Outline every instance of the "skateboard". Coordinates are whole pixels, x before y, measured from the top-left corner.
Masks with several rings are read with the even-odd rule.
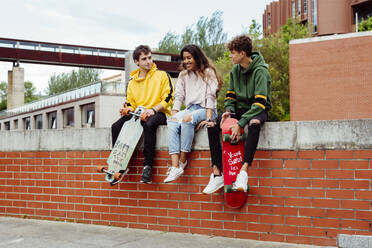
[[[223,164],[224,186],[224,194],[226,203],[229,207],[234,208],[239,208],[244,205],[247,197],[247,193],[242,191],[233,191],[232,187],[240,170],[242,166],[243,157],[244,153],[244,144],[243,140],[246,139],[246,135],[242,133],[244,132],[242,128],[241,133],[243,134],[238,142],[231,142],[230,138],[231,132],[230,127],[238,122],[238,120],[234,118],[228,118],[223,122],[222,127],[223,143],[222,141]],[[249,192],[249,185],[248,190]]]
[[[129,112],[133,117],[129,120],[125,122],[120,132],[116,142],[107,160],[108,168],[107,170],[104,166],[97,167],[97,170],[106,174],[105,180],[112,185],[119,183],[129,171],[128,164],[136,147],[138,142],[141,137],[143,132],[143,128],[140,121],[144,119],[142,114],[145,109],[143,107],[139,107],[133,112]]]

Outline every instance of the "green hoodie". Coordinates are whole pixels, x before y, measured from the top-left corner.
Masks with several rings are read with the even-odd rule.
[[[265,62],[263,56],[257,52],[253,52],[251,56],[252,60],[247,69],[242,68],[239,64],[235,65],[230,73],[230,80],[224,103],[225,109],[234,112],[244,113],[238,123],[242,128],[255,116],[259,114],[264,110],[269,111],[271,107],[271,92],[270,88],[271,82],[271,78],[268,70],[268,66]]]

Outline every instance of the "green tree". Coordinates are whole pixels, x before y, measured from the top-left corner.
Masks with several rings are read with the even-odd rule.
[[[219,11],[215,11],[210,18],[206,17],[200,17],[196,24],[190,25],[192,26],[187,26],[183,34],[178,35],[169,31],[162,40],[158,44],[158,52],[179,53],[183,46],[190,44],[195,44],[201,47],[208,57],[214,61],[223,56],[226,50],[224,45],[226,41],[227,37],[227,33],[223,32],[223,20],[222,18],[223,12]]]
[[[88,68],[79,68],[78,71],[73,70],[68,73],[62,73],[58,75],[54,73],[50,78],[48,83],[48,87],[45,92],[49,95],[53,95],[83,86],[94,82],[99,81],[102,71],[96,69]]]
[[[7,87],[7,83],[5,82],[1,82],[0,85],[0,111],[5,110],[7,107],[7,94],[8,90]]]
[[[362,19],[362,20],[358,25],[358,30],[359,32],[372,30],[372,16],[368,17],[368,19]]]

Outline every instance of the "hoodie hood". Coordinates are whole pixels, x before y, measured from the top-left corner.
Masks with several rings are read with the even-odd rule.
[[[153,62],[152,67],[148,73],[147,74],[145,78],[139,78],[139,76],[140,68],[139,68],[135,70],[130,73],[130,76],[134,82],[141,82],[147,78],[152,76],[153,74],[157,69],[157,67],[155,63],[154,64]]]
[[[266,64],[262,55],[258,52],[252,52],[251,57],[252,61],[249,65],[248,69],[245,69],[238,65],[241,72],[245,74],[245,73],[249,73],[253,71],[258,67],[264,67],[267,69],[268,69],[268,65]]]

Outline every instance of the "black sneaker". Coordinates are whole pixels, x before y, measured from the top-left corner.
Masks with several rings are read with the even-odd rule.
[[[141,180],[140,182],[142,183],[151,184],[152,182],[152,167],[148,165],[144,166],[142,175]]]

